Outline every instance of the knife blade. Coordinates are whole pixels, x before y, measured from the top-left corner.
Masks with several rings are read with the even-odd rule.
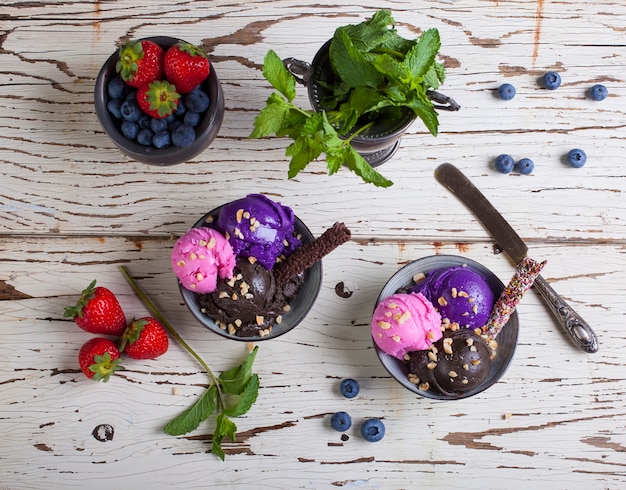
[[[456,167],[449,163],[443,163],[435,171],[435,178],[464,204],[474,215],[491,235],[498,244],[509,256],[516,265],[527,255],[528,248],[522,239],[504,218],[473,183]],[[598,351],[599,347],[597,336],[587,323],[548,283],[540,274],[533,285],[545,301],[565,332],[576,346],[588,353],[594,353]]]

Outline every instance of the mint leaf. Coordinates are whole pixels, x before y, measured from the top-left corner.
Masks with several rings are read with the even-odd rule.
[[[279,133],[285,124],[285,120],[289,118],[290,114],[290,106],[276,93],[272,93],[266,101],[266,107],[263,108],[256,117],[253,124],[254,129],[248,138],[261,138],[272,134]]]
[[[438,117],[431,100],[425,97],[423,99],[414,96],[412,99],[408,100],[406,105],[411,108],[422,121],[433,136],[436,136],[438,131]]]
[[[259,386],[260,384],[258,375],[254,374],[244,389],[236,404],[225,409],[223,413],[230,417],[237,417],[248,412],[251,407],[255,402],[258,396]]]
[[[284,65],[280,57],[271,49],[266,55],[264,59],[263,72],[264,77],[268,80],[273,87],[286,97],[289,102],[293,101],[296,95],[295,86],[296,88],[296,83],[295,79]]]
[[[216,427],[212,439],[212,452],[217,455],[220,459],[224,460],[225,454],[221,446],[223,440],[226,435],[232,440],[230,441],[236,442],[236,432],[237,428],[235,423],[230,420],[222,413],[216,417]]]
[[[194,404],[184,412],[167,423],[164,428],[164,432],[171,435],[182,435],[194,430],[213,413],[216,407],[216,402],[217,390],[216,386],[212,384]]]
[[[306,134],[303,136],[298,138],[286,148],[286,155],[291,157],[288,174],[288,178],[293,178],[310,163],[321,155],[324,146]]]
[[[344,156],[344,164],[352,171],[368,182],[380,187],[388,187],[392,185],[392,182],[387,179],[380,174],[365,161],[363,157],[350,146],[348,146]]]
[[[219,377],[219,379],[222,389],[225,393],[238,395],[242,392],[252,375],[252,367],[258,350],[258,346],[255,346],[242,364],[224,372]]]
[[[429,29],[422,34],[417,44],[412,48],[408,52],[403,63],[413,78],[421,78],[429,71],[441,46],[439,32],[435,29]]]
[[[330,58],[333,66],[342,80],[350,86],[354,87],[367,86],[375,88],[384,82],[384,78],[354,45],[346,32],[340,28],[336,30],[330,49]]]

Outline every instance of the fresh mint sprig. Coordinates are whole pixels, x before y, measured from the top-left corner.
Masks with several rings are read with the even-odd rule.
[[[200,424],[206,420],[217,411],[215,422],[215,428],[212,438],[212,452],[221,459],[225,460],[225,454],[222,448],[223,437],[228,437],[231,441],[236,442],[237,425],[230,419],[246,414],[258,398],[259,384],[259,377],[251,371],[259,346],[254,347],[242,364],[225,371],[217,377],[202,358],[190,347],[152,302],[123,265],[119,269],[131,287],[143,303],[177,341],[198,361],[209,377],[210,381],[209,386],[195,403],[165,425],[164,432],[171,435],[182,435],[190,432],[198,428]]]
[[[371,167],[351,145],[351,140],[359,134],[366,133],[376,120],[386,115],[392,119],[398,117],[400,108],[409,108],[420,118],[433,136],[438,134],[438,117],[429,94],[429,90],[436,90],[446,77],[443,65],[435,60],[442,44],[437,29],[428,29],[416,40],[405,39],[396,32],[391,14],[388,10],[378,10],[372,18],[359,24],[340,27],[335,31],[330,48],[330,60],[336,78],[332,83],[315,80],[328,94],[321,102],[323,106],[335,109],[316,111],[299,108],[294,104],[296,81],[277,54],[271,49],[264,58],[263,75],[277,91],[269,96],[264,107],[256,117],[250,138],[259,138],[273,135],[292,138],[293,142],[286,148],[286,155],[291,157],[288,175],[292,179],[310,163],[325,153],[329,175],[335,174],[343,164],[367,182],[384,188],[393,184]]]

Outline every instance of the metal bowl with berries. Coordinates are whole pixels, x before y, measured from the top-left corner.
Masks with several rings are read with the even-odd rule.
[[[96,79],[94,98],[96,114],[103,129],[117,147],[129,157],[143,163],[161,166],[173,165],[189,161],[204,151],[213,141],[219,132],[224,116],[224,96],[217,75],[205,53],[198,47],[177,38],[158,36],[123,42],[103,65]]]

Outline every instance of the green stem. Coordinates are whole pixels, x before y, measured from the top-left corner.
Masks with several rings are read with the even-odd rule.
[[[121,272],[131,287],[146,307],[150,310],[154,317],[160,321],[170,334],[174,338],[196,359],[205,370],[210,378],[212,383],[216,385],[217,391],[218,404],[223,407],[223,402],[220,383],[218,379],[203,359],[190,347],[153,303],[124,266],[117,267]]]
[[[372,121],[364,125],[352,134],[346,140],[347,143],[350,143],[353,138],[362,133],[366,131],[376,123]]]

